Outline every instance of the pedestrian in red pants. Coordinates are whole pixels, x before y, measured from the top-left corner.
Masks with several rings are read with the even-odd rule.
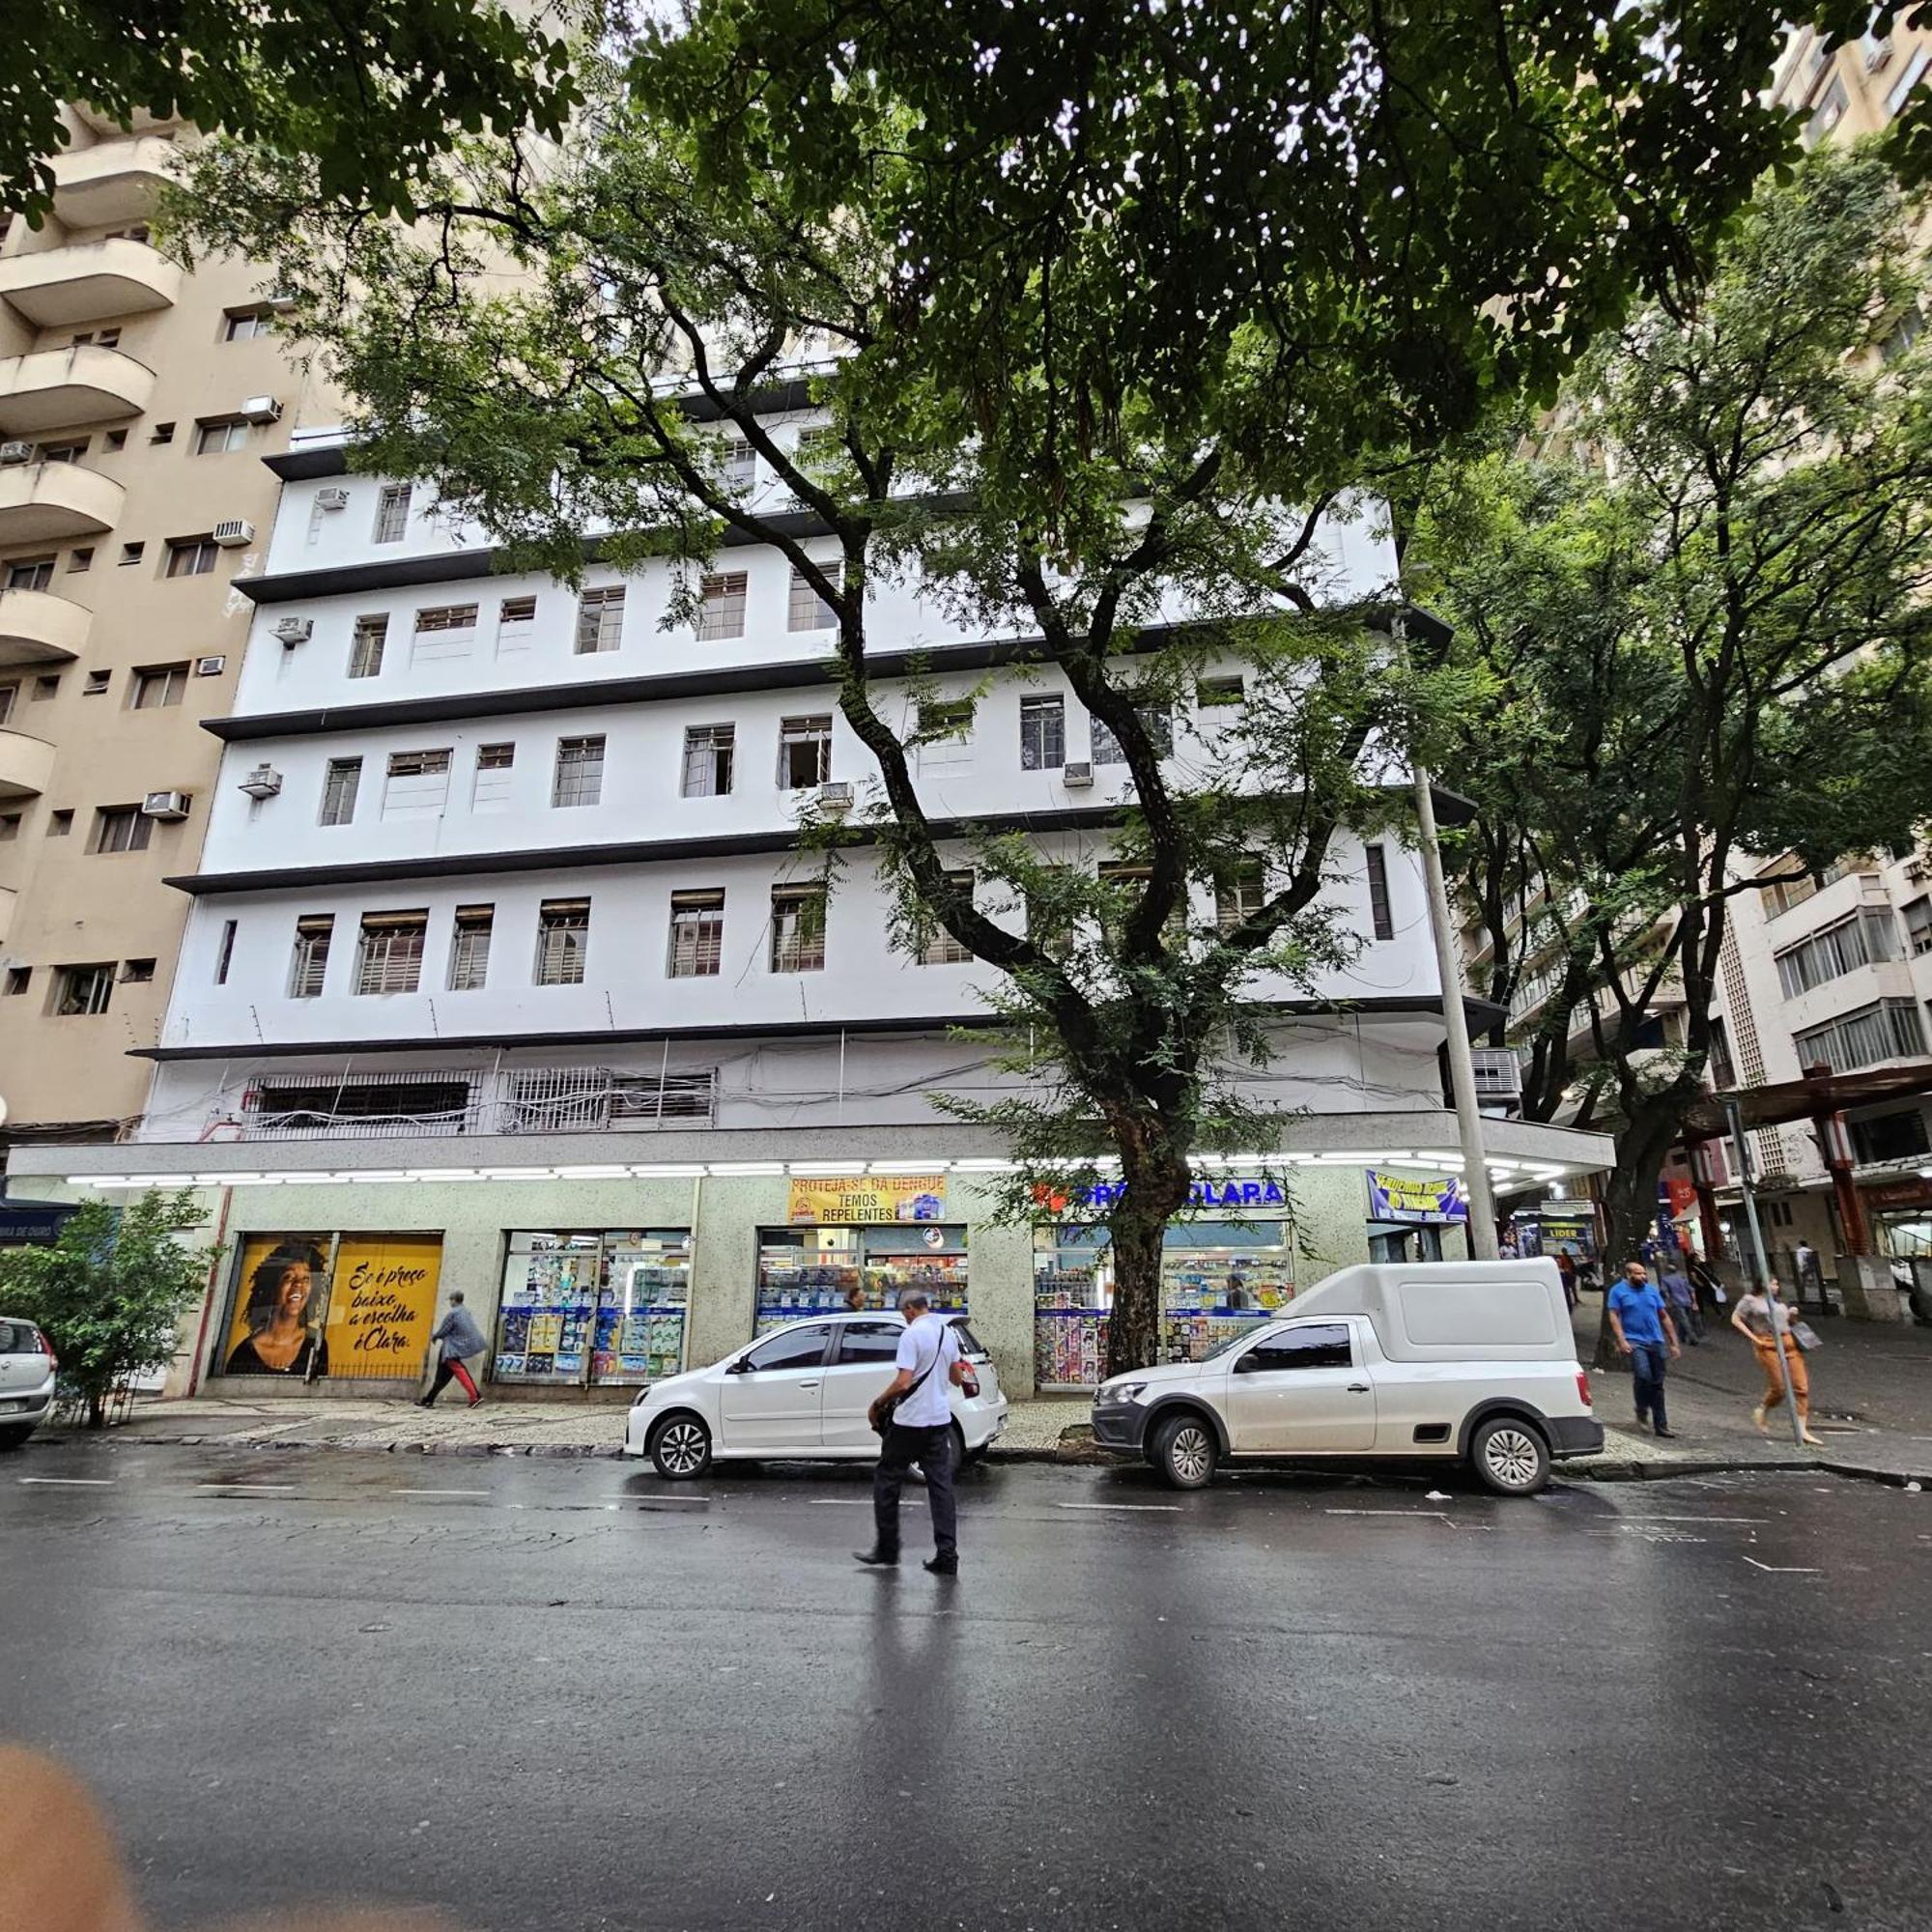
[[[438,1350],[438,1367],[429,1392],[417,1399],[417,1406],[429,1407],[452,1378],[457,1379],[468,1394],[469,1406],[474,1407],[483,1399],[463,1359],[483,1352],[488,1341],[465,1306],[461,1290],[451,1294],[451,1306],[430,1338]]]

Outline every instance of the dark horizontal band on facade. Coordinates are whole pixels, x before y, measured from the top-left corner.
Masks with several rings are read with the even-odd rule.
[[[157,1062],[222,1059],[233,1060],[340,1054],[353,1055],[509,1049],[583,1050],[596,1047],[753,1037],[791,1038],[944,1034],[958,1029],[994,1029],[999,1025],[999,1014],[984,1012],[879,1019],[708,1024],[667,1028],[597,1030],[366,1039],[248,1041],[129,1049],[128,1056]],[[1439,996],[1381,995],[1342,1003],[1310,1000],[1267,1003],[1256,1010],[1282,1019],[1319,1017],[1424,1018],[1442,1014]],[[1502,1016],[1489,1002],[1465,999],[1463,1003],[1471,1029],[1485,1029]]]

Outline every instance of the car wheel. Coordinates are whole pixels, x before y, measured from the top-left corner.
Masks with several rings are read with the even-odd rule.
[[[1481,1481],[1492,1491],[1504,1495],[1532,1495],[1545,1487],[1550,1470],[1548,1445],[1536,1428],[1512,1415],[1487,1420],[1477,1428],[1470,1448],[1470,1462]]]
[[[970,1459],[962,1425],[955,1419],[951,1426],[951,1438],[952,1453],[952,1470],[955,1475],[966,1465]]]
[[[681,1412],[668,1418],[653,1433],[648,1451],[659,1474],[667,1480],[690,1480],[702,1475],[709,1466],[712,1451],[711,1434],[703,1421],[696,1415]]]
[[[1203,1417],[1185,1412],[1159,1425],[1155,1433],[1151,1460],[1167,1483],[1176,1489],[1188,1490],[1205,1487],[1213,1475],[1218,1459],[1218,1447],[1211,1428]]]
[[[33,1433],[37,1423],[0,1425],[0,1451],[22,1448]]]

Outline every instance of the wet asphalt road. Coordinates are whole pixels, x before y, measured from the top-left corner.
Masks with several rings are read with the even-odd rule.
[[[1799,1474],[1561,1488],[1530,1503],[1409,1484],[1259,1475],[1178,1498],[1134,1473],[1008,1465],[964,1480],[961,1579],[860,1572],[848,1558],[867,1531],[863,1471],[757,1471],[669,1489],[630,1463],[45,1446],[0,1461],[0,1733],[63,1752],[108,1797],[149,1905],[164,1927],[316,1899],[439,1903],[473,1928],[1922,1928],[1932,1923],[1926,1741],[1932,1733],[1932,1497]]]

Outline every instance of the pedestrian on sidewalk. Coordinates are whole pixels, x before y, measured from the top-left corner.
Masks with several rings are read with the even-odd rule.
[[[1784,1381],[1778,1359],[1781,1350],[1804,1444],[1826,1446],[1810,1432],[1808,1370],[1804,1354],[1791,1331],[1792,1318],[1774,1278],[1767,1293],[1750,1289],[1740,1297],[1730,1324],[1753,1344],[1766,1380],[1765,1398],[1752,1409],[1752,1419],[1760,1433],[1770,1435],[1769,1412],[1784,1401]]]
[[[1669,1439],[1674,1433],[1667,1427],[1664,1387],[1667,1361],[1681,1352],[1672,1320],[1659,1290],[1649,1281],[1647,1268],[1640,1261],[1627,1263],[1623,1279],[1608,1290],[1607,1314],[1617,1345],[1631,1360],[1637,1426],[1641,1428],[1648,1418],[1657,1436]]]
[[[873,1482],[875,1535],[871,1549],[855,1553],[859,1563],[879,1567],[896,1566],[900,1551],[899,1500],[902,1487],[915,1462],[924,1477],[936,1552],[923,1567],[936,1575],[953,1575],[958,1571],[951,1386],[965,1379],[957,1331],[948,1318],[934,1315],[923,1293],[903,1293],[898,1302],[907,1323],[895,1354],[896,1377],[873,1403],[867,1416],[883,1440]]]
[[[1572,1250],[1562,1247],[1554,1257],[1568,1308],[1574,1313],[1577,1306],[1578,1297],[1576,1263]]]
[[[1680,1255],[1673,1251],[1663,1264],[1659,1284],[1681,1340],[1685,1345],[1695,1346],[1704,1339],[1704,1323],[1688,1272]]]
[[[463,1358],[482,1353],[487,1348],[487,1339],[464,1304],[464,1293],[456,1291],[451,1293],[449,1309],[430,1338],[438,1350],[438,1366],[430,1390],[417,1399],[416,1406],[430,1407],[453,1377],[468,1394],[468,1407],[475,1407],[483,1399]]]

